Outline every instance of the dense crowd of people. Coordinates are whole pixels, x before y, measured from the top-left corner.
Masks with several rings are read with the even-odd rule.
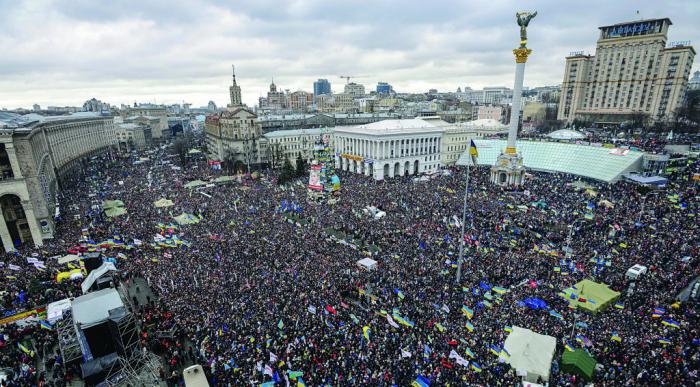
[[[634,184],[583,182],[569,175],[532,172],[520,191],[491,185],[488,169],[471,169],[465,235],[460,232],[466,169],[453,169],[419,182],[408,176],[378,182],[359,175],[341,174],[342,190],[336,204],[310,203],[303,181],[279,187],[272,172],[241,177],[229,183],[187,188],[184,184],[198,179],[209,182],[222,175],[199,160],[179,169],[162,148],[132,157],[94,160],[85,174],[63,184],[62,217],[53,239],[40,248],[24,247],[3,257],[0,282],[3,311],[31,310],[56,300],[81,294],[78,281],[55,282],[56,272],[68,269],[49,257],[60,256],[77,245],[117,238],[131,249],[104,248],[103,255],[117,258],[117,266],[125,279],[144,278],[157,297],[137,312],[145,331],[141,345],[153,348],[149,332],[173,331],[173,339],[158,343],[167,363],[160,377],[176,385],[186,364],[202,364],[212,385],[237,385],[302,381],[308,385],[409,385],[420,376],[434,385],[515,385],[521,378],[492,347],[502,347],[511,326],[523,327],[558,339],[549,384],[574,386],[583,382],[580,376],[564,373],[558,363],[567,347],[583,348],[599,363],[593,380],[600,385],[698,385],[700,321],[696,304],[676,301],[676,295],[698,275],[698,182],[690,177],[700,171],[697,159],[673,176],[665,190],[646,198],[644,215],[637,221],[644,200]],[[15,370],[17,385],[37,384],[46,377],[36,372],[33,357],[17,345],[20,339],[33,336],[36,355],[60,366],[61,358],[54,352],[55,332],[34,325],[21,328],[11,323],[1,327],[2,366]],[[573,311],[559,292],[588,277],[622,293],[617,305],[595,315]],[[94,205],[105,200],[123,200],[128,213],[110,218]],[[650,271],[633,282],[624,274],[633,264],[644,264]],[[456,281],[460,238],[466,241],[461,280]],[[379,262],[376,270],[366,271],[355,263],[368,256]],[[369,205],[387,212],[385,217],[375,220],[361,211]],[[58,367],[46,367],[54,373],[54,384],[71,378]],[[546,302],[548,309],[533,309],[522,301],[535,298]],[[179,225],[172,218],[185,212],[197,223]],[[47,265],[44,270],[28,264],[26,257],[37,257]],[[173,201],[173,207],[155,207],[154,202],[163,198]],[[663,318],[653,318],[655,307],[664,309]],[[676,327],[661,323],[666,318],[678,323]],[[171,248],[163,240],[176,241]]]

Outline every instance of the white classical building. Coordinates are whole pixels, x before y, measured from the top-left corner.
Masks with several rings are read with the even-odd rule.
[[[382,180],[387,177],[404,176],[411,174],[434,172],[441,167],[441,144],[444,127],[433,121],[417,119],[386,120],[359,126],[349,127],[336,127],[334,132],[336,151],[336,168],[370,176],[377,180]]]

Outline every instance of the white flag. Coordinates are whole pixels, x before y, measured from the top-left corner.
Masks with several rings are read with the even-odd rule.
[[[395,328],[399,328],[399,326],[393,319],[391,315],[387,314],[387,320],[390,325]]]
[[[315,314],[316,312],[317,311],[315,306],[309,306],[307,309],[310,313]]]
[[[406,350],[402,349],[401,352],[401,357],[404,358],[408,358],[412,357],[412,353]]]
[[[265,374],[271,376],[269,377],[273,377],[273,371],[270,365],[265,365],[265,367],[263,372],[264,376]]]
[[[466,367],[470,366],[469,365],[469,361],[460,356],[455,350],[451,350],[450,355],[449,353],[449,358],[454,358],[457,363]]]
[[[278,358],[274,353],[270,352],[269,359],[270,357],[270,363],[276,363]]]
[[[445,304],[444,303],[441,309],[443,311],[447,313],[450,313],[450,308]]]

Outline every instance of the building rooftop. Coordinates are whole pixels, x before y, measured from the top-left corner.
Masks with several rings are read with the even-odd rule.
[[[332,133],[334,129],[320,128],[311,128],[309,129],[280,130],[273,131],[263,134],[263,137],[270,138],[284,137],[291,136],[298,136],[305,135],[318,136],[322,133]]]
[[[368,124],[348,127],[336,128],[336,132],[359,133],[377,135],[407,133],[416,132],[416,133],[427,132],[440,132],[444,131],[444,127],[428,120],[424,120],[417,118],[411,119],[389,119],[375,122]]]
[[[623,152],[616,149],[599,146],[543,141],[524,141],[518,140],[516,147],[518,152],[522,154],[524,166],[529,169],[542,171],[566,173],[590,178],[610,183],[621,179],[625,173],[636,171],[641,168],[641,160],[644,152],[628,151]],[[496,140],[474,139],[479,155],[477,163],[481,165],[493,166],[500,152],[506,147],[507,142],[503,140]],[[457,165],[466,165],[470,159],[468,150],[457,160]]]
[[[28,128],[34,125],[46,122],[52,122],[68,120],[98,118],[109,117],[111,116],[104,116],[97,112],[78,112],[65,115],[49,116],[45,116],[34,113],[24,115],[8,112],[0,112],[0,128],[7,129],[19,129]]]

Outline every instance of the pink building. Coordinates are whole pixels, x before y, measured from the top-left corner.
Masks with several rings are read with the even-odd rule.
[[[485,119],[490,119],[495,120],[500,122],[502,117],[502,106],[479,106],[478,111],[478,120]]]

